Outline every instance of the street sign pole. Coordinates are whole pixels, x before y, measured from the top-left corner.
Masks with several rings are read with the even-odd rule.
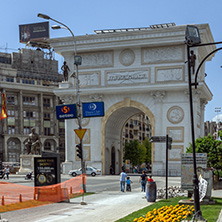
[[[166,199],[168,199],[168,133],[166,136]]]
[[[168,149],[171,149],[172,139],[172,138],[168,136],[168,134],[165,136],[154,136],[150,138],[150,142],[153,143],[151,142],[157,143],[155,142],[161,143],[165,142],[166,144],[166,199],[168,199]]]
[[[85,163],[84,159],[83,144],[83,140],[82,140],[84,136],[87,129],[82,129],[83,128],[79,129],[74,129],[74,130],[76,134],[80,140],[80,145],[82,149],[82,156],[80,160],[81,160],[82,176],[82,185],[83,191],[81,205],[86,205],[86,203],[84,201],[84,193],[86,193],[85,177]]]

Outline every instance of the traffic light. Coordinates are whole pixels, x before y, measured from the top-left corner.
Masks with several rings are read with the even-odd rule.
[[[81,144],[77,144],[76,147],[77,155],[81,160],[82,158],[82,148]]]

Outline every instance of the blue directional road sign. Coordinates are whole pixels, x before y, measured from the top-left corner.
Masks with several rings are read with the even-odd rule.
[[[57,119],[66,119],[77,118],[76,104],[67,104],[63,105],[60,105],[56,106],[56,109]]]
[[[86,103],[82,103],[83,117],[97,117],[104,116],[104,102],[90,102]]]

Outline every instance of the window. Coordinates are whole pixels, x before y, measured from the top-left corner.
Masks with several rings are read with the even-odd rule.
[[[34,80],[26,79],[22,79],[22,83],[25,84],[30,84],[34,85],[35,83],[35,81]]]
[[[15,97],[11,95],[7,95],[7,104],[11,105],[15,105]]]
[[[50,107],[50,98],[43,98],[43,106],[46,107]]]
[[[50,142],[46,142],[44,146],[44,150],[51,150],[51,146]]]
[[[26,105],[36,105],[35,97],[33,96],[23,96],[23,104]]]
[[[15,121],[15,115],[16,111],[12,110],[8,110],[8,116],[7,121],[8,125],[7,130],[8,128],[8,134],[15,134],[15,124],[16,126]]]
[[[9,82],[14,82],[14,78],[12,77],[6,77],[6,81]]]
[[[11,58],[0,56],[0,63],[11,64]]]
[[[65,134],[65,129],[63,128],[59,128],[59,136],[64,136]]]
[[[50,113],[44,113],[44,120],[49,121],[50,119]]]
[[[44,128],[44,135],[49,136],[50,134],[50,128]]]
[[[8,126],[8,134],[15,134],[15,126]]]
[[[24,118],[28,118],[35,119],[36,115],[36,112],[28,111],[23,111],[23,116]]]
[[[8,143],[8,162],[19,162],[20,160],[20,153],[19,142],[18,142],[11,140]]]
[[[25,127],[25,125],[23,129],[24,135],[29,135],[31,131],[31,128],[33,127]]]

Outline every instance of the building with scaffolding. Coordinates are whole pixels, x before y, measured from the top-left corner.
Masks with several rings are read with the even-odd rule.
[[[41,49],[37,47],[35,50],[28,48],[22,48],[19,52],[7,53],[0,53],[0,91],[6,95],[6,105],[8,116],[8,118],[1,120],[0,129],[0,159],[4,162],[15,163],[19,162],[20,154],[25,152],[25,144],[28,138],[31,128],[35,127],[36,131],[40,136],[43,150],[61,153],[61,161],[64,161],[65,151],[65,140],[64,136],[65,132],[64,121],[56,119],[56,107],[60,102],[57,96],[54,96],[53,89],[58,86],[58,82],[63,81],[63,76],[58,73],[58,62],[54,59],[50,50]],[[2,97],[0,103],[2,107]]]

